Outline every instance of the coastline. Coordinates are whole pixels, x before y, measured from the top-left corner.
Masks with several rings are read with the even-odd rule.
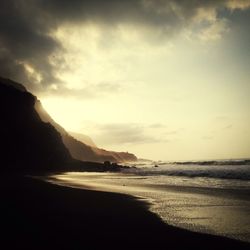
[[[64,249],[74,249],[85,248],[98,249],[102,248],[115,249],[131,249],[135,248],[144,249],[167,249],[170,247],[177,249],[185,247],[201,248],[206,249],[249,249],[250,244],[222,237],[192,232],[167,225],[157,216],[149,211],[147,203],[128,195],[113,193],[90,190],[86,190],[55,185],[38,179],[18,175],[12,176],[3,176],[1,183],[2,201],[3,205],[1,209],[3,236],[10,249],[43,249],[47,248]]]
[[[114,193],[126,194],[148,202],[148,209],[159,217],[167,224],[190,231],[225,237],[250,243],[249,224],[249,214],[250,200],[248,184],[240,183],[235,183],[228,188],[224,185],[227,184],[216,179],[207,181],[203,179],[188,180],[178,177],[169,177],[141,176],[123,173],[93,173],[67,172],[63,174],[50,176],[48,181],[60,185],[90,190],[103,191]]]

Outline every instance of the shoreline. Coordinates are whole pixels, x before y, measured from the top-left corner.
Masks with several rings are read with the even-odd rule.
[[[1,217],[4,238],[11,249],[37,249],[52,248],[76,249],[88,247],[92,249],[108,248],[109,249],[129,249],[133,248],[148,249],[167,249],[170,247],[177,249],[185,247],[199,247],[205,249],[219,249],[223,248],[232,249],[249,249],[250,244],[244,242],[233,240],[223,237],[192,232],[167,225],[157,216],[149,211],[146,202],[137,199],[129,195],[73,188],[55,185],[38,179],[22,176],[3,176],[1,183],[2,200],[3,202]]]
[[[130,195],[135,198],[143,201],[148,202],[148,209],[159,217],[165,224],[190,231],[225,237],[250,243],[249,224],[249,217],[250,197],[247,189],[218,188],[205,186],[194,186],[185,184],[180,186],[180,182],[171,179],[171,183],[161,184],[155,184],[155,179],[152,181],[143,177],[138,180],[138,176],[129,174],[130,175],[115,173],[63,173],[65,174],[54,175],[49,177],[49,181],[58,185],[65,186],[87,190],[93,190]]]

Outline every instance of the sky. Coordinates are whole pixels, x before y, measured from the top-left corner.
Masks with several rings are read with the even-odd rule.
[[[67,130],[89,135],[99,147],[119,151],[129,151],[141,158],[157,160],[188,160],[250,158],[250,0],[126,0],[70,0],[3,0],[0,4],[0,75],[22,83],[39,98],[50,115]]]

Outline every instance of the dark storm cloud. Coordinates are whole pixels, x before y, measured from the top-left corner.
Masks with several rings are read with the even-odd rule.
[[[43,83],[54,81],[53,67],[49,62],[48,57],[54,52],[60,48],[60,44],[50,36],[48,34],[51,27],[49,23],[44,22],[40,13],[36,6],[30,1],[17,1],[7,0],[5,1],[1,1],[0,16],[0,60],[7,62],[1,65],[0,74],[6,77],[10,77],[22,81],[26,83],[33,79],[28,78],[24,65],[26,63],[30,64],[42,75]]]
[[[229,1],[237,5],[236,1],[216,0],[189,0],[191,1],[181,0],[169,1],[161,0],[87,0],[16,0],[2,0],[0,3],[0,63],[1,61],[0,75],[18,80],[26,83],[39,81],[36,77],[32,78],[25,68],[25,64],[31,66],[40,75],[41,87],[46,87],[47,84],[57,84],[60,82],[56,76],[56,69],[65,62],[59,58],[56,65],[52,64],[50,58],[59,51],[63,52],[63,45],[51,35],[57,28],[65,24],[82,23],[90,21],[102,25],[107,25],[116,27],[116,25],[127,23],[132,24],[139,29],[143,26],[163,35],[168,37],[171,36],[181,28],[189,25],[199,8],[207,9],[224,7]]]

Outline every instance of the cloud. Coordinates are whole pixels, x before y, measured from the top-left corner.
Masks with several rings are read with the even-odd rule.
[[[245,9],[250,8],[250,0],[230,0],[227,2],[227,6],[231,9],[233,10],[238,9],[244,10]]]
[[[227,130],[232,128],[234,126],[231,124],[230,124],[226,125],[226,126],[221,129],[223,130]]]
[[[0,49],[1,53],[0,58],[8,62],[8,66],[1,68],[1,75],[19,80],[24,82],[38,80],[33,78],[28,73],[25,66],[27,64],[31,65],[34,70],[38,71],[41,76],[40,82],[43,84],[49,83],[58,81],[54,76],[54,69],[49,61],[49,56],[61,49],[61,45],[49,35],[49,31],[54,25],[50,26],[50,24],[45,21],[46,16],[42,16],[34,1],[22,1],[6,0],[0,2]]]
[[[177,130],[168,131],[164,133],[164,134],[168,136],[171,135],[175,135],[179,134],[182,130],[183,129],[175,129]]]
[[[0,70],[0,75],[14,79],[22,82],[29,86],[40,91],[45,90],[51,85],[64,85],[63,80],[58,77],[57,71],[66,65],[63,56],[57,56],[63,54],[65,49],[62,43],[53,35],[61,26],[68,25],[94,23],[104,30],[106,26],[114,29],[118,29],[123,25],[127,25],[134,28],[137,33],[142,33],[146,35],[145,39],[151,39],[155,42],[160,40],[169,39],[184,29],[188,29],[195,24],[199,24],[202,39],[206,40],[211,39],[218,39],[227,28],[225,19],[218,17],[218,12],[223,9],[236,10],[244,10],[250,7],[249,0],[241,0],[237,1],[229,0],[218,1],[214,0],[200,1],[196,0],[192,1],[180,0],[171,1],[157,0],[130,0],[126,1],[122,0],[70,0],[2,0],[0,4],[0,61],[2,66]]]
[[[167,128],[166,127],[166,125],[159,123],[154,123],[150,125],[149,124],[148,128],[157,129]]]
[[[84,99],[91,99],[104,96],[115,93],[118,93],[122,91],[122,86],[116,83],[112,83],[103,82],[96,84],[83,84],[84,87],[78,88],[71,88],[64,85],[58,85],[54,84],[49,87],[43,94],[43,96],[50,95],[64,97],[70,97]]]
[[[212,135],[208,136],[203,136],[202,139],[205,140],[210,140],[214,139],[214,136],[210,136]]]
[[[211,41],[211,40],[215,41],[221,39],[222,35],[228,32],[229,32],[229,27],[228,20],[226,19],[221,19],[215,21],[209,26],[203,30],[202,30],[198,36],[201,40],[206,41]]]
[[[231,119],[229,118],[231,117],[229,117],[225,115],[219,115],[221,116],[216,116],[214,120],[217,121],[222,122],[226,122]]]
[[[125,124],[118,123],[114,124],[106,124],[100,125],[100,124],[95,126],[96,136],[97,140],[96,140],[99,145],[109,145],[136,144],[143,144],[160,143],[167,142],[169,141],[163,138],[158,138],[155,136],[153,136],[149,133],[148,133],[147,129],[150,128],[154,127],[154,124],[145,126],[146,125],[136,124]]]

